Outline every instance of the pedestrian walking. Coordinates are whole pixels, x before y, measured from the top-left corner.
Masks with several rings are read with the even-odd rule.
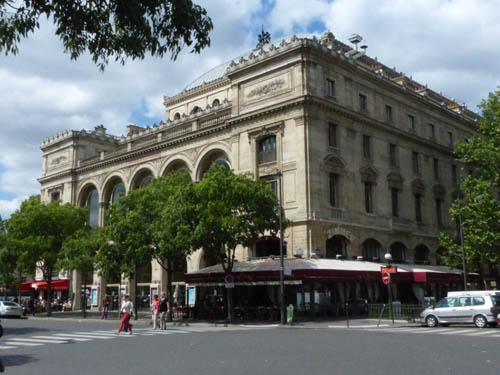
[[[170,308],[168,300],[165,293],[163,292],[161,296],[160,304],[159,308],[160,316],[160,329],[162,330],[166,330],[167,316],[170,311]]]
[[[159,329],[158,322],[159,312],[160,302],[158,298],[158,295],[154,295],[154,296],[153,300],[151,304],[151,308],[153,324],[153,329]]]
[[[107,295],[105,295],[103,299],[103,306],[101,320],[104,319],[106,320],[108,316],[109,306],[109,299]]]
[[[120,311],[123,314],[120,326],[117,333],[119,334],[126,327],[130,335],[132,334],[132,324],[129,323],[130,319],[134,314],[134,309],[133,304],[130,299],[129,295],[125,295],[121,306]]]

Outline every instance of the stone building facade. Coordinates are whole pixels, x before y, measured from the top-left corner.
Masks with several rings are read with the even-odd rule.
[[[477,116],[463,106],[367,56],[363,49],[347,46],[328,32],[320,36],[309,35],[295,36],[265,45],[210,71],[190,84],[178,95],[164,98],[165,122],[150,127],[128,126],[127,136],[118,137],[108,134],[102,125],[92,131],[66,131],[42,142],[43,172],[40,180],[43,201],[58,199],[80,206],[89,205],[92,225],[104,225],[106,208],[121,194],[146,185],[153,178],[165,175],[173,169],[187,169],[194,181],[200,180],[205,170],[214,162],[226,165],[238,173],[249,172],[280,189],[275,170],[282,171],[283,204],[289,224],[285,234],[287,257],[301,253],[306,257],[362,259],[376,261],[387,251],[391,251],[396,262],[437,264],[438,232],[456,230],[448,214],[450,204],[458,192],[460,168],[453,160],[452,148],[454,141],[467,139],[475,133]],[[240,260],[273,254],[276,250],[275,239],[266,238],[251,249],[239,249]],[[166,288],[166,275],[156,263],[149,272],[151,279],[139,284],[146,289],[160,291]],[[126,289],[130,285],[127,280],[105,281],[95,275],[92,284],[100,297],[111,287]],[[200,250],[188,259],[187,271],[199,269],[207,265]],[[72,283],[73,291],[78,294],[81,280],[74,273]]]

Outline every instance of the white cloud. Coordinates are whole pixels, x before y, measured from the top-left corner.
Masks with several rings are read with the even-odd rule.
[[[184,51],[174,63],[169,58],[128,61],[124,67],[112,62],[102,74],[86,54],[76,61],[70,61],[69,55],[62,53],[62,44],[53,34],[54,26],[42,21],[42,29],[21,42],[19,56],[1,56],[0,81],[0,193],[0,214],[6,218],[26,196],[38,193],[39,187],[36,180],[41,174],[41,162],[40,141],[65,129],[90,129],[101,123],[113,134],[122,135],[128,122],[136,122],[140,125],[149,125],[164,118],[163,95],[175,95],[194,79],[215,66],[239,55],[254,47],[262,24],[275,38],[295,32],[322,32],[317,28],[324,24],[337,38],[346,43],[350,33],[360,33],[369,46],[367,53],[389,66],[394,66],[430,88],[467,103],[472,109],[500,83],[500,49],[496,48],[500,25],[497,15],[498,1],[443,0],[345,0],[325,1],[277,0],[264,2],[252,0],[204,0],[199,2],[213,19],[214,29],[211,35],[211,47],[198,55]]]

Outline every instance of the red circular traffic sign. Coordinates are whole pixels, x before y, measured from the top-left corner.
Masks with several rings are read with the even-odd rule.
[[[382,275],[382,280],[385,285],[388,285],[390,283],[391,279],[390,273],[386,272],[383,272]]]

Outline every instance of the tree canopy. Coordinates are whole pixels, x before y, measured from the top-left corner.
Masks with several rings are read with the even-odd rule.
[[[18,284],[19,281],[16,275],[18,268],[17,262],[18,256],[17,248],[9,241],[8,234],[4,232],[0,232],[0,284],[4,289],[4,296],[7,296],[7,292],[14,284]]]
[[[275,192],[270,187],[268,183],[263,180],[255,180],[246,174],[237,174],[219,165],[213,164],[196,186],[197,198],[197,211],[199,222],[196,228],[196,238],[199,246],[209,255],[214,255],[223,265],[225,272],[231,272],[234,263],[236,246],[240,245],[244,247],[252,247],[260,236],[267,231],[275,235],[279,230],[279,206]]]
[[[457,160],[472,172],[460,183],[465,198],[455,202],[452,206],[450,212],[454,220],[461,221],[461,229],[463,233],[463,243],[467,261],[468,271],[483,273],[485,264],[491,264],[498,267],[500,252],[500,204],[498,200],[500,185],[500,86],[497,91],[489,94],[488,99],[481,102],[480,107],[483,111],[482,116],[478,122],[478,130],[480,135],[472,137],[469,141],[456,143],[455,150]],[[461,248],[459,239],[452,239],[449,235],[442,233],[440,238],[441,244],[449,250],[449,254],[445,254],[444,259],[450,265],[458,266],[461,262]]]
[[[76,270],[81,274],[83,282],[84,290],[86,292],[87,281],[94,271],[95,259],[96,254],[102,243],[102,238],[100,234],[101,229],[87,227],[77,231],[70,237],[65,240],[62,246],[62,255],[55,266],[59,269],[70,271]],[[86,295],[84,295],[83,302],[83,316],[86,317]]]
[[[207,15],[206,10],[190,0],[75,0],[71,1],[63,0],[42,1],[22,0],[0,0],[0,52],[17,54],[21,38],[26,38],[40,28],[40,18],[45,17],[53,21],[56,26],[55,34],[62,40],[65,52],[68,52],[74,61],[86,51],[90,53],[94,62],[103,70],[111,57],[123,64],[127,58],[142,59],[149,53],[153,56],[161,57],[168,52],[174,61],[184,46],[192,46],[192,52],[198,53],[210,44],[209,34],[213,27],[211,19]]]
[[[183,172],[172,172],[168,176],[153,180],[151,184],[141,190],[135,190],[124,196],[110,208],[108,221],[105,231],[113,246],[106,246],[98,255],[100,267],[104,269],[111,269],[119,263],[122,271],[132,276],[138,264],[147,264],[154,260],[167,272],[167,287],[168,295],[172,305],[172,285],[173,273],[184,269],[181,265],[186,263],[186,258],[193,250],[193,234],[196,223],[194,186],[188,174]]]
[[[63,243],[77,231],[86,227],[88,218],[88,208],[77,208],[69,204],[61,204],[58,200],[44,205],[40,200],[40,196],[32,196],[23,202],[18,210],[12,214],[7,223],[7,228],[10,236],[19,250],[18,264],[23,271],[30,274],[35,274],[37,267],[41,270],[45,281],[47,282],[48,314],[51,314],[51,293],[50,286],[52,279],[52,272],[57,270],[57,264],[63,257]]]

